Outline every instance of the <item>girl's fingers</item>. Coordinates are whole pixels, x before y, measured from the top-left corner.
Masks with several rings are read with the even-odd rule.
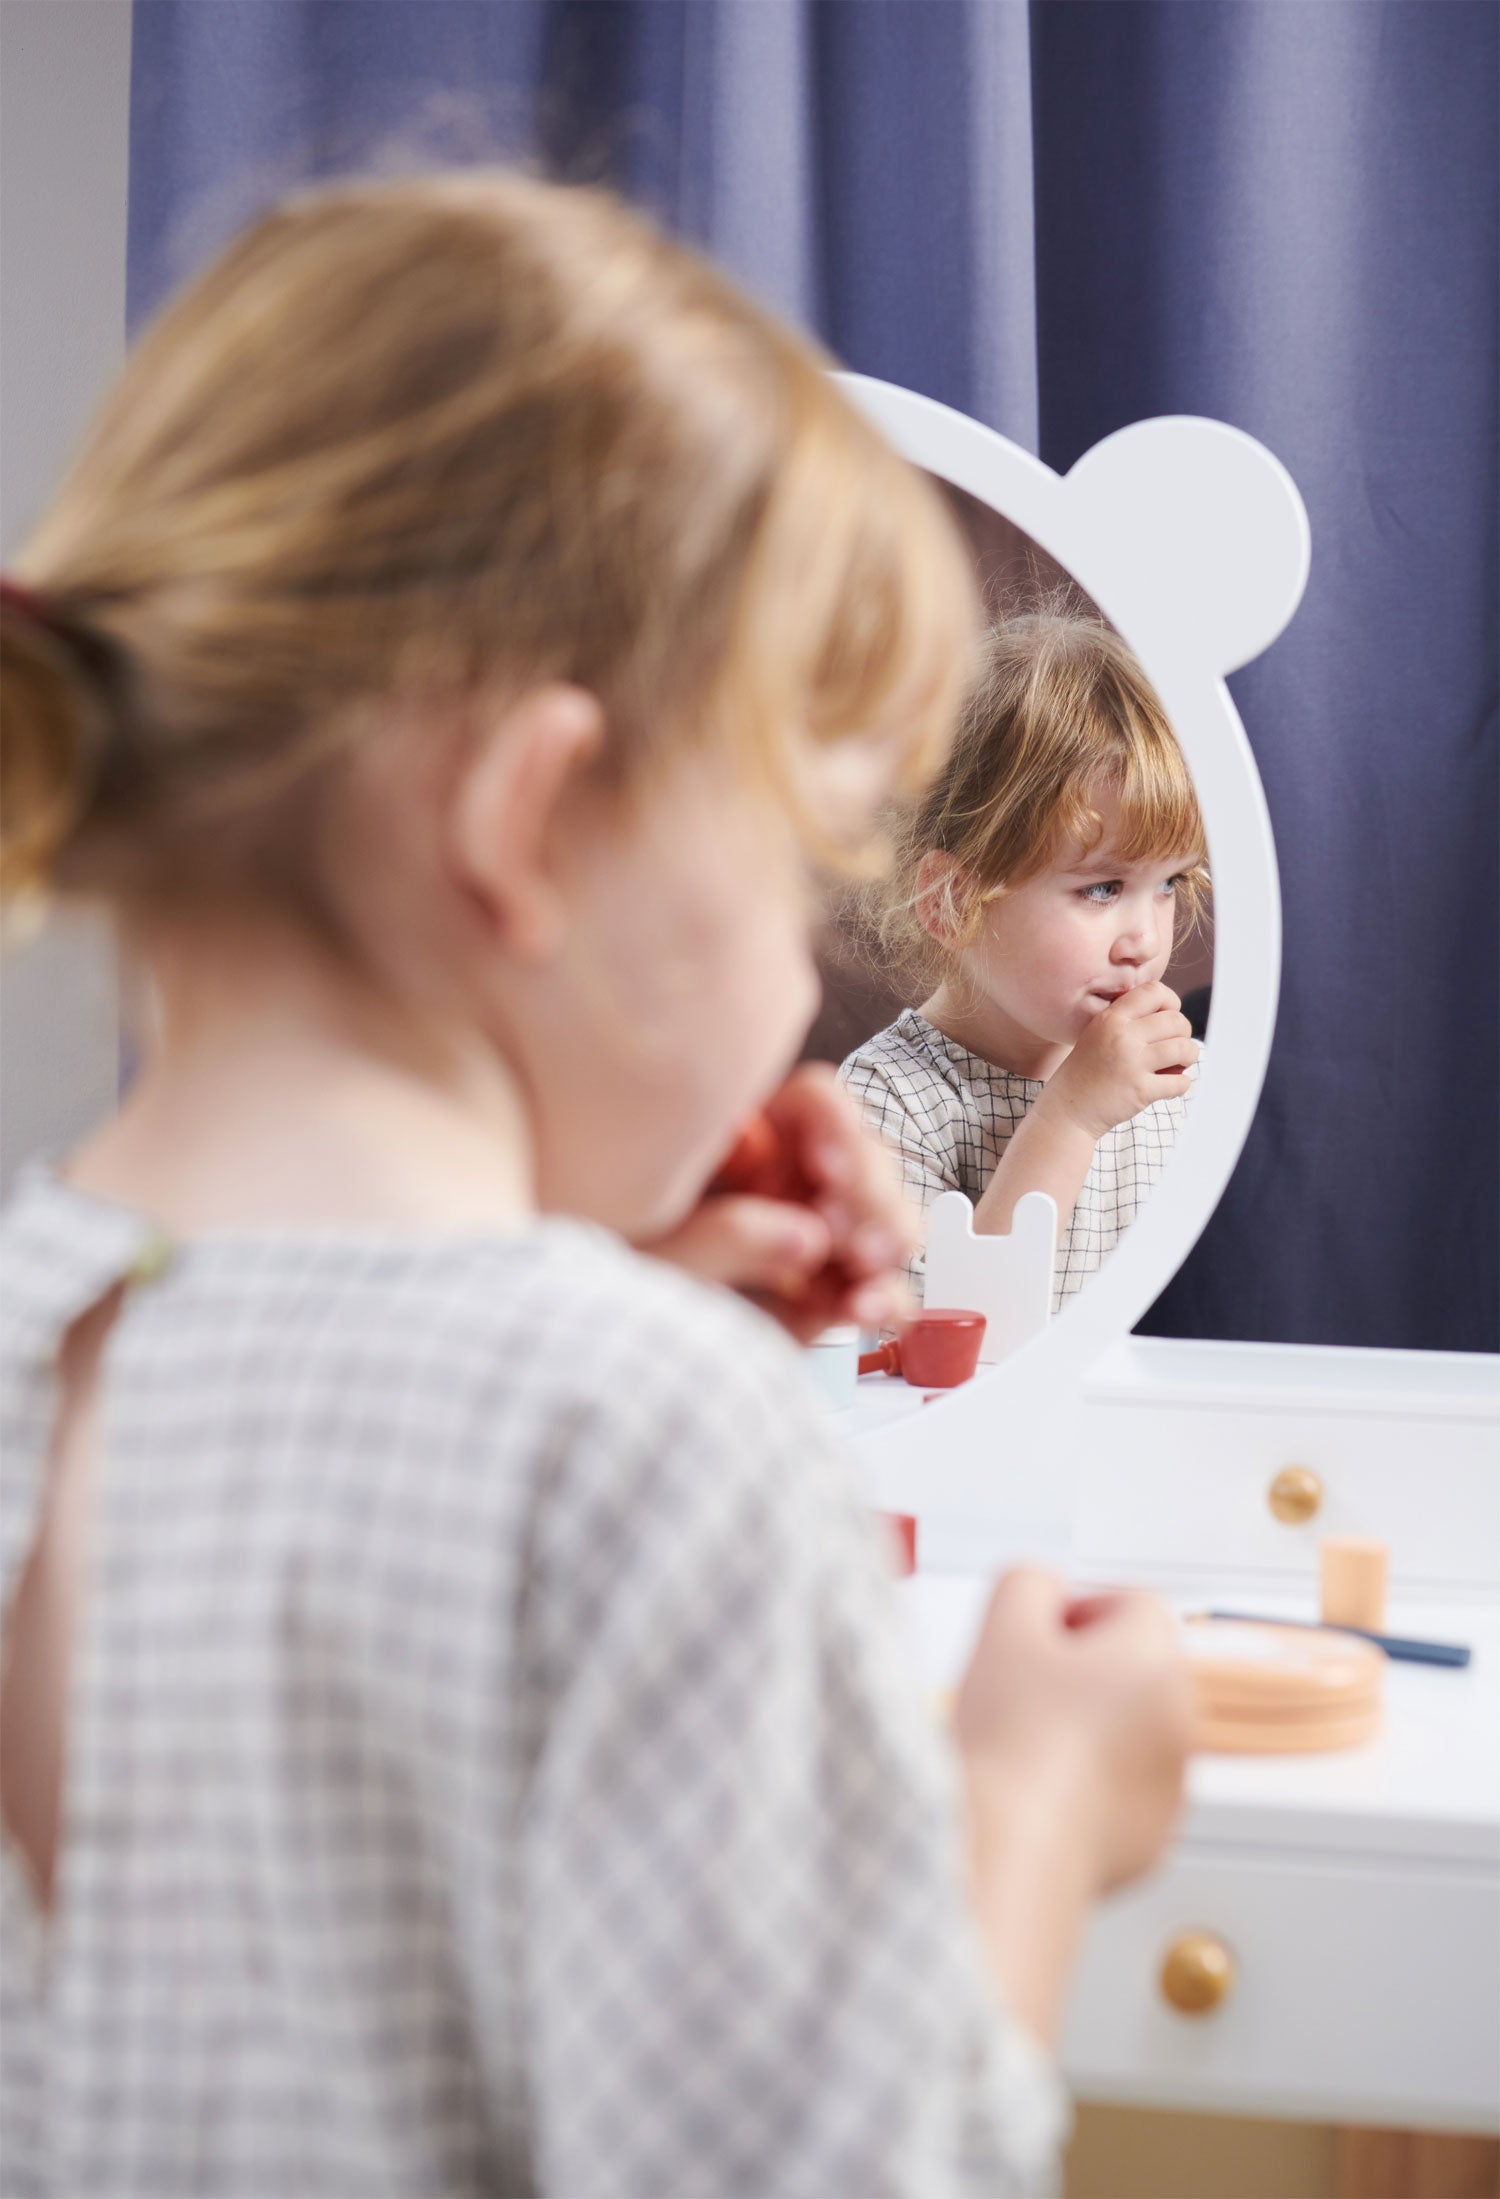
[[[899,1274],[888,1273],[882,1277],[871,1279],[849,1293],[847,1319],[867,1330],[895,1329],[904,1326],[912,1317],[916,1309],[908,1286]]]
[[[867,1247],[870,1266],[898,1265],[911,1256],[920,1238],[920,1220],[909,1204],[893,1158],[883,1144],[860,1124],[855,1154],[857,1169],[855,1192],[858,1219],[854,1237]]]
[[[1191,1025],[1188,1019],[1175,1010],[1163,1009],[1139,1020],[1136,1037],[1148,1043],[1171,1035],[1184,1042],[1191,1041],[1192,1036]]]
[[[852,1183],[857,1171],[858,1148],[862,1134],[857,1114],[829,1064],[806,1063],[794,1070],[766,1105],[765,1112],[781,1134],[792,1139],[798,1160],[813,1185],[819,1190],[840,1191]]]
[[[643,1248],[704,1279],[747,1292],[771,1291],[792,1298],[805,1293],[809,1281],[832,1255],[832,1236],[821,1217],[808,1208],[746,1195],[729,1195],[707,1198],[675,1231]]]
[[[799,1317],[806,1317],[808,1335],[819,1335],[827,1328],[863,1328],[867,1330],[903,1328],[916,1311],[905,1283],[893,1274],[867,1281],[828,1285],[822,1280],[815,1282],[804,1303],[795,1307]]]
[[[793,1139],[798,1165],[809,1182],[816,1207],[832,1233],[838,1258],[858,1274],[870,1274],[900,1265],[915,1248],[919,1233],[916,1218],[910,1213],[890,1157],[864,1124],[833,1072],[826,1064],[805,1064],[792,1073],[765,1108],[781,1135]]]
[[[861,1223],[851,1234],[841,1250],[841,1257],[851,1269],[866,1275],[874,1275],[898,1267],[908,1255],[910,1249],[905,1232],[883,1219]]]
[[[874,1153],[866,1191],[863,1220],[851,1238],[851,1251],[855,1265],[865,1265],[871,1270],[884,1266],[899,1267],[915,1253],[921,1238],[920,1218],[908,1201],[887,1154],[882,1149]]]
[[[1145,985],[1132,988],[1116,1001],[1111,1012],[1126,1019],[1143,1019],[1158,1014],[1179,1012],[1181,1003],[1178,995],[1158,980]]]
[[[789,1295],[770,1289],[749,1291],[747,1295],[800,1342],[807,1343],[829,1328],[853,1324],[867,1331],[900,1327],[909,1320],[914,1309],[903,1284],[896,1277],[857,1285],[841,1283],[824,1271],[815,1276],[800,1295]]]
[[[989,1666],[1000,1670],[1019,1644],[1047,1642],[1065,1627],[1072,1592],[1060,1577],[1041,1568],[1025,1565],[1011,1568],[996,1580],[967,1667],[971,1693],[982,1684]]]
[[[1197,1060],[1200,1049],[1190,1036],[1168,1035],[1149,1042],[1144,1050],[1147,1059],[1154,1065],[1181,1064],[1185,1069]]]
[[[808,1345],[827,1327],[833,1325],[818,1313],[809,1314],[804,1306],[778,1297],[774,1294],[751,1291],[744,1294],[747,1300],[780,1325],[797,1344]]]

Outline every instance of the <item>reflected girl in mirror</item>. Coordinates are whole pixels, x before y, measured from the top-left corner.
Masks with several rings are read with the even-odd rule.
[[[979,676],[947,768],[897,828],[897,861],[875,891],[874,926],[889,961],[921,1003],[849,1055],[839,1071],[866,1119],[898,1156],[908,1192],[924,1210],[943,1190],[960,1190],[974,1203],[976,1231],[1004,1234],[1024,1193],[1049,1192],[1060,1214],[1053,1311],[1075,1293],[1118,1241],[1161,1174],[1183,1120],[1200,1050],[1177,996],[1162,980],[1179,930],[1196,920],[1208,884],[1201,819],[1190,776],[1160,702],[1125,644],[1099,616],[1051,607],[1001,623],[986,637]]]

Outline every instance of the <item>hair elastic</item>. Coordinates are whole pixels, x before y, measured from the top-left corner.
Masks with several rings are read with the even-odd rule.
[[[35,589],[0,573],[0,603],[17,613],[21,617],[49,631],[55,630],[55,618],[42,594]]]

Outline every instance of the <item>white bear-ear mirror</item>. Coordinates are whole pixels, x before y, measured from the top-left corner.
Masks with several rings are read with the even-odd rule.
[[[1065,570],[1125,639],[1156,689],[1195,780],[1215,886],[1212,1041],[1187,1122],[1159,1184],[1118,1247],[1061,1318],[999,1365],[916,1416],[865,1430],[858,1452],[874,1498],[987,1544],[1003,1524],[1002,1542],[1057,1547],[1067,1542],[1075,1410],[1090,1370],[1155,1301],[1206,1226],[1239,1156],[1258,1100],[1272,1041],[1280,967],[1280,908],[1274,848],[1259,775],[1224,678],[1270,646],[1295,612],[1307,578],[1310,542],[1304,505],[1286,469],[1254,439],[1223,423],[1184,416],[1148,420],[1108,436],[1062,477],[984,425],[909,390],[848,375],[842,385],[907,459],[1001,515]]]

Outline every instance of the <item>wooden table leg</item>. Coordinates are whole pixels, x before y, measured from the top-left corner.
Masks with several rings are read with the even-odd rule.
[[[1336,2135],[1336,2199],[1500,2199],[1500,2141],[1483,2137],[1381,2129],[1343,2128]]]

